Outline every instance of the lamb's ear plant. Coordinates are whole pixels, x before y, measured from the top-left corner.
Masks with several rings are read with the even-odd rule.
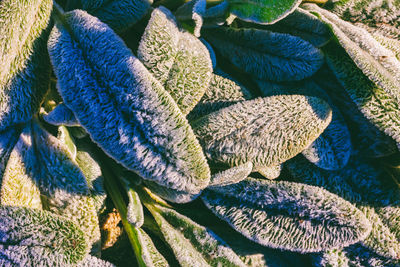
[[[400,93],[400,58],[399,1],[380,1],[350,0],[328,1],[322,6],[297,0],[109,0],[105,1],[83,0],[2,0],[0,4],[0,266],[115,266],[196,266],[309,266],[311,262],[316,266],[400,266]],[[102,236],[112,213],[116,236],[112,245]],[[106,246],[119,253],[110,253]]]

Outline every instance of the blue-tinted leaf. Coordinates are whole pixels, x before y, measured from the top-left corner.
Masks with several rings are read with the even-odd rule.
[[[77,263],[83,259],[88,253],[88,246],[86,242],[84,234],[77,225],[59,216],[41,210],[16,207],[1,206],[0,209],[0,262],[1,266],[65,266]]]
[[[370,233],[371,225],[364,215],[349,202],[321,188],[302,184],[283,181],[279,182],[248,178],[240,183],[221,187],[215,187],[211,190],[207,189],[202,195],[202,200],[217,216],[230,224],[234,229],[253,241],[265,246],[304,253],[320,251],[338,247],[344,247],[364,239]]]
[[[221,27],[217,29],[210,29],[204,32],[205,38],[226,58],[233,64],[258,79],[276,81],[289,81],[300,80],[310,76],[316,72],[321,66],[323,62],[323,55],[320,50],[300,38],[286,34],[272,32],[265,30],[243,28],[239,29]]]
[[[18,126],[11,127],[6,129],[7,130],[0,131],[0,177],[2,177],[11,153],[14,147],[18,140],[21,130],[21,126],[16,125]]]
[[[105,152],[127,168],[136,172],[144,178],[175,189],[194,193],[207,186],[210,176],[209,168],[201,148],[190,127],[177,105],[161,85],[123,43],[121,39],[105,24],[83,11],[74,11],[67,14],[65,18],[73,32],[70,32],[59,22],[54,27],[48,44],[50,56],[58,78],[59,90],[66,104],[74,113],[80,124],[84,127],[91,137]]]
[[[137,22],[144,17],[151,8],[152,0],[69,0],[67,8],[68,10],[77,9],[81,9],[85,10],[90,14],[97,17],[102,21],[110,26],[114,30],[119,32],[124,30],[128,28]]]
[[[270,0],[228,0],[229,4],[230,12],[239,18],[243,20],[261,24],[271,24],[285,17],[296,9],[301,2],[301,0],[282,0],[278,1]]]
[[[309,146],[324,130],[331,121],[331,110],[327,103],[319,98],[296,95],[282,95],[280,96],[273,96],[240,102],[207,115],[193,122],[192,126],[202,145],[207,157],[214,162],[226,163],[232,166],[250,162],[256,165],[268,166],[279,164],[296,155]]]
[[[168,9],[161,7],[153,11],[151,18],[141,39],[138,51],[138,57],[150,71],[159,81],[171,95],[180,108],[183,114],[189,113],[201,98],[209,83],[212,72],[212,64],[208,50],[201,41],[189,33],[179,29],[175,18]]]
[[[53,1],[49,0],[34,0],[30,1],[16,0],[5,0],[0,2],[0,60],[1,64],[0,69],[0,130],[3,130],[9,126],[19,123],[25,122],[31,119],[32,115],[39,111],[40,104],[45,94],[49,87],[50,65],[46,50],[46,43],[49,32],[49,24]]]
[[[80,126],[79,122],[76,120],[75,116],[71,110],[64,104],[63,103],[58,105],[57,105],[55,109],[50,112],[50,113],[43,116],[43,118],[47,123],[58,126],[62,125],[69,126]]]

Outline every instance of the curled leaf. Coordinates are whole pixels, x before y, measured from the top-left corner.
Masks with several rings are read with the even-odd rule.
[[[230,224],[234,229],[253,241],[265,246],[304,253],[320,251],[338,247],[344,247],[364,239],[371,230],[371,225],[363,214],[351,204],[343,199],[321,188],[302,184],[283,181],[279,182],[249,178],[239,183],[222,187],[217,187],[205,191],[202,196],[203,201],[217,216]]]
[[[53,30],[48,44],[50,56],[58,79],[59,90],[66,104],[74,113],[79,122],[86,130],[92,139],[110,156],[127,168],[138,173],[142,177],[173,189],[191,192],[197,192],[208,185],[210,175],[209,168],[202,151],[187,121],[170,95],[125,45],[121,39],[105,24],[83,11],[77,10],[64,15],[71,32],[61,23],[57,23]],[[77,77],[86,77],[78,80]]]
[[[76,119],[74,114],[65,104],[61,103],[62,104],[57,105],[54,110],[53,110],[48,114],[44,115],[43,118],[47,123],[58,126],[64,125],[65,126],[80,126],[79,122]]]
[[[252,172],[253,166],[252,162],[247,162],[247,163],[237,166],[231,168],[221,172],[219,172],[211,176],[210,187],[216,186],[223,186],[240,182],[241,181],[248,177],[248,175]]]
[[[210,29],[204,32],[204,37],[219,51],[221,55],[228,59],[232,64],[258,79],[276,81],[293,81],[303,79],[312,75],[322,66],[323,60],[323,55],[321,51],[302,39],[291,35],[256,29],[244,28],[238,29],[222,27],[216,29]]]
[[[282,165],[280,164],[281,165],[263,166],[254,166],[256,167],[252,170],[259,173],[263,176],[268,179],[275,179],[279,177],[281,173],[282,169]]]

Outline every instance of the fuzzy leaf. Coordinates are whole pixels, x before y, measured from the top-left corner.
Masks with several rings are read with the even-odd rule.
[[[222,187],[218,187],[205,191],[202,196],[203,202],[220,218],[228,222],[234,229],[253,241],[268,247],[277,248],[304,253],[320,251],[338,247],[344,247],[364,239],[370,233],[371,225],[364,215],[350,203],[339,197],[321,188],[302,184],[283,181],[279,182],[249,178],[239,183]]]
[[[128,188],[127,192],[129,203],[128,201],[127,212],[127,219],[130,224],[137,228],[141,227],[143,225],[144,219],[143,207],[138,194],[134,189],[130,188]]]
[[[324,51],[326,56],[328,65],[331,69],[352,100],[367,119],[382,131],[391,137],[397,142],[397,146],[400,147],[400,124],[399,103],[383,89],[379,86],[370,81],[345,53],[342,49],[332,45],[328,45]]]
[[[209,83],[212,72],[212,64],[208,50],[201,41],[189,33],[181,30],[177,27],[176,19],[168,9],[161,7],[154,10],[151,18],[142,37],[138,50],[138,57],[156,78],[164,85],[165,89],[169,92],[184,114],[189,113],[201,98]]]
[[[252,162],[247,162],[247,163],[219,172],[211,176],[211,179],[209,187],[218,186],[223,186],[237,183],[243,180],[248,177],[248,175],[252,172],[253,166]]]
[[[263,166],[256,166],[253,171],[255,171],[259,173],[263,176],[268,179],[275,179],[279,177],[281,173],[282,169],[282,165],[280,164],[281,165]]]
[[[230,75],[225,73],[221,69],[217,68],[211,78],[210,83],[199,103],[195,107],[187,116],[189,120],[195,119],[208,114],[212,112],[231,105],[243,100],[248,100],[252,98],[252,94],[242,85],[234,80]]]
[[[41,101],[49,87],[50,67],[46,49],[46,43],[49,32],[49,24],[53,1],[49,0],[34,0],[30,1],[16,0],[5,0],[0,2],[0,60],[1,64],[0,69],[0,131],[11,125],[25,122],[31,119],[32,116],[39,111]]]
[[[138,240],[140,245],[142,249],[142,259],[145,264],[150,267],[168,267],[169,265],[165,258],[162,255],[157,249],[150,237],[149,237],[145,231],[140,228],[137,228]]]
[[[15,125],[17,126],[7,128],[6,130],[0,131],[0,177],[2,177],[8,162],[10,155],[11,154],[13,149],[19,138],[20,133],[22,129],[20,125]]]
[[[301,0],[283,0],[279,1],[267,0],[228,0],[230,9],[230,12],[242,20],[248,21],[261,24],[271,24],[276,22],[285,17],[296,9],[301,2]]]
[[[400,86],[400,62],[394,53],[383,46],[370,35],[365,29],[355,26],[348,22],[342,20],[335,15],[321,8],[314,4],[308,4],[303,6],[314,13],[317,14],[322,21],[331,27],[332,31],[340,44],[359,69],[374,83],[381,88],[395,101],[400,105],[400,94],[398,89]]]
[[[196,199],[201,193],[201,191],[200,191],[196,193],[190,193],[183,191],[172,189],[147,180],[148,181],[144,181],[145,184],[148,188],[159,196],[168,201],[176,203],[187,203]]]
[[[259,79],[275,81],[288,81],[301,80],[314,74],[321,66],[323,62],[323,55],[320,50],[300,38],[286,34],[272,32],[265,30],[243,28],[239,29],[220,27],[221,28],[204,31],[204,36],[220,53],[224,57],[237,67],[243,70],[254,77]]]
[[[194,263],[199,266],[246,266],[227,244],[210,230],[196,223],[172,209],[158,205],[150,204],[146,205],[155,219],[167,243],[168,243],[181,266],[193,266]]]
[[[144,17],[151,8],[152,0],[68,0],[67,10],[77,9],[81,9],[85,10],[90,14],[98,18],[103,22],[107,24],[114,30],[119,32],[124,31]]]
[[[208,185],[210,175],[209,168],[202,151],[188,123],[171,96],[132,53],[118,36],[105,24],[83,11],[78,10],[65,14],[71,33],[60,22],[54,27],[48,44],[50,56],[58,79],[59,90],[66,104],[74,113],[79,122],[86,130],[92,139],[110,156],[127,168],[138,173],[142,177],[177,190],[196,192]]]
[[[5,266],[64,266],[77,263],[83,259],[88,253],[88,247],[85,241],[84,233],[74,224],[70,221],[45,211],[16,207],[0,206],[0,236],[2,237],[0,243],[0,265]]]
[[[79,122],[76,119],[74,114],[65,104],[61,103],[62,104],[57,105],[55,109],[50,112],[50,113],[43,116],[43,119],[48,123],[57,126],[61,126],[61,125],[73,127],[74,126],[80,126]]]
[[[212,161],[226,163],[232,166],[242,164],[250,161],[255,165],[262,165],[266,166],[279,164],[299,153],[311,144],[323,131],[331,121],[331,110],[327,104],[319,98],[296,95],[283,95],[281,96],[273,96],[244,101],[212,113],[193,122],[192,126],[202,145],[207,157]]]
[[[105,261],[93,256],[89,255],[85,257],[84,260],[78,263],[77,267],[115,267],[115,265],[109,262]]]

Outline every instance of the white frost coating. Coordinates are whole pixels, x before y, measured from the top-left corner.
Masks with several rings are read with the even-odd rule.
[[[262,166],[255,166],[252,170],[259,173],[263,176],[268,179],[275,179],[279,177],[281,173],[283,167],[282,164],[278,164],[280,165]]]
[[[162,186],[156,183],[146,180],[144,180],[145,185],[155,193],[159,196],[166,200],[176,203],[187,203],[194,200],[195,199],[201,194],[201,190],[200,190],[196,192],[189,193],[184,191],[177,190]]]
[[[43,118],[47,123],[58,126],[62,125],[69,126],[80,126],[79,122],[76,120],[75,116],[71,110],[63,103],[62,103],[58,105],[57,105],[54,110],[53,110],[49,113],[43,116]]]
[[[141,256],[144,263],[149,267],[169,267],[169,265],[165,258],[163,256],[157,249],[150,237],[149,237],[145,231],[140,228],[137,228],[137,234],[139,243],[142,249],[141,252]]]
[[[131,188],[129,188],[127,192],[129,201],[127,208],[127,219],[130,224],[137,228],[142,226],[144,221],[143,207],[140,200],[138,193]]]
[[[247,162],[247,163],[237,166],[231,168],[221,172],[219,172],[211,176],[211,180],[209,186],[209,187],[222,186],[237,183],[243,180],[248,177],[248,175],[252,172],[253,168],[253,164],[251,162]]]

